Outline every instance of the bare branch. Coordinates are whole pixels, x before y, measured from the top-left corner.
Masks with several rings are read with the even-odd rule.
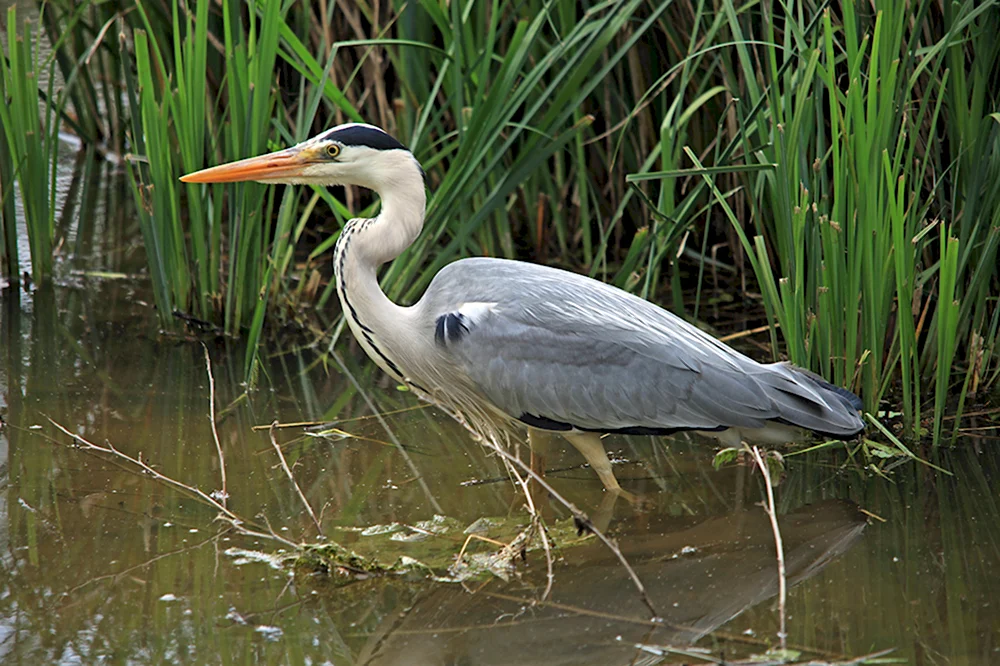
[[[293,549],[300,549],[302,546],[272,531],[262,532],[257,525],[235,514],[212,496],[197,488],[176,480],[161,473],[141,459],[141,453],[134,457],[119,450],[109,443],[105,446],[94,444],[46,416],[47,420],[60,431],[74,440],[75,446],[81,450],[109,455],[132,466],[137,471],[153,479],[182,492],[219,512],[218,519],[230,524],[243,535],[259,537],[275,540]]]
[[[276,440],[275,432],[279,422],[274,420],[269,431],[269,437],[272,445],[279,459],[281,466],[294,487],[300,499],[313,521],[319,535],[323,536],[322,527],[306,497],[294,477],[288,465],[281,449]]]
[[[504,460],[506,466],[522,490],[528,505],[528,511],[532,518],[529,530],[536,531],[541,539],[545,554],[547,569],[547,579],[546,587],[541,597],[543,601],[549,597],[554,581],[554,563],[548,534],[544,527],[541,517],[536,508],[531,493],[528,480],[523,477],[509,460]]]
[[[210,357],[207,347],[202,343],[205,359],[207,373],[209,381],[209,387],[210,399],[209,401],[211,429],[219,460],[221,479],[221,503],[224,508],[227,504],[228,496],[226,470],[224,455],[216,425],[215,406],[215,386]]]
[[[768,468],[756,445],[749,449],[764,479],[767,497],[767,504],[763,507],[770,520],[775,542],[778,567],[779,587],[779,637],[781,649],[787,650],[786,611],[787,588],[785,562],[782,539],[776,516],[773,488]]]
[[[462,418],[457,419],[486,446],[500,456],[509,464],[515,465],[523,472],[537,483],[552,497],[570,511],[579,524],[585,525],[616,557],[628,573],[643,602],[652,614],[654,620],[658,621],[661,617],[655,608],[643,584],[635,571],[628,562],[616,542],[608,537],[592,523],[587,515],[560,494],[527,464],[504,449],[505,448],[490,438],[483,437],[469,426]]]

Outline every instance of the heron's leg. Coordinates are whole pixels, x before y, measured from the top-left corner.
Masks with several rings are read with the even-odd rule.
[[[612,520],[615,514],[614,510],[619,496],[628,498],[632,495],[620,489],[617,491],[611,491],[604,493],[600,503],[596,509],[590,513],[590,520],[593,525],[602,532],[607,533]]]
[[[555,447],[555,435],[551,432],[528,427],[528,441],[530,449],[530,469],[541,477],[545,477],[546,457]],[[548,496],[544,493],[539,495],[536,481],[529,480],[529,490],[536,499],[536,506],[541,512],[543,516],[547,519],[552,517],[552,510],[547,501],[537,501]]]
[[[528,441],[531,455],[530,462],[531,469],[540,476],[545,477],[545,463],[546,457],[553,448],[555,436],[550,432],[528,427]]]
[[[644,511],[648,505],[648,499],[640,495],[636,495],[621,488],[612,470],[611,464],[600,437],[597,433],[582,432],[584,433],[562,433],[565,438],[583,455],[602,482],[607,492],[607,496],[603,499],[600,506],[591,519],[595,526],[604,531],[610,523],[617,497],[625,498],[632,506]]]
[[[599,435],[591,432],[581,432],[577,433],[562,433],[565,438],[581,453],[601,480],[606,490],[620,494],[624,493],[613,473],[611,464]]]

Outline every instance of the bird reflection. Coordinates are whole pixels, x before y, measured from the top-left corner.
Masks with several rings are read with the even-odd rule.
[[[495,579],[473,594],[458,586],[434,587],[416,598],[400,615],[391,613],[365,645],[356,663],[369,665],[436,664],[518,665],[529,663],[595,665],[658,663],[661,658],[641,652],[635,644],[691,645],[746,610],[776,595],[778,586],[773,535],[765,513],[756,507],[676,530],[665,517],[643,534],[620,544],[664,618],[662,623],[652,623],[625,570],[601,544],[566,550],[550,602],[534,603],[544,586],[544,576],[529,575],[506,584]],[[792,586],[813,576],[860,539],[867,520],[852,502],[834,500],[808,506],[780,517],[788,582]]]

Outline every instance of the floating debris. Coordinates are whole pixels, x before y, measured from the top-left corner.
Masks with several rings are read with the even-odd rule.
[[[251,563],[264,563],[276,570],[282,570],[286,568],[288,562],[294,558],[286,554],[278,553],[265,553],[260,551],[237,548],[230,548],[225,551],[226,556],[234,558],[234,564],[240,566]]]
[[[373,525],[363,529],[360,533],[363,536],[376,536],[398,532],[404,529],[403,525],[397,522],[394,522],[389,524]]]
[[[283,630],[278,627],[266,625],[259,625],[253,630],[262,636],[266,641],[275,642],[281,639],[283,635]]]

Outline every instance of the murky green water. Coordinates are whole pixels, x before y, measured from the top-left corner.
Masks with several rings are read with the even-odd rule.
[[[715,659],[760,653],[777,643],[777,569],[759,481],[745,466],[713,471],[711,442],[685,439],[620,438],[611,440],[622,485],[649,500],[641,512],[621,502],[613,510],[611,529],[665,621],[654,625],[624,571],[600,544],[570,536],[559,553],[551,601],[536,604],[546,580],[545,557],[532,550],[509,579],[435,583],[422,576],[360,579],[336,574],[282,572],[226,554],[233,547],[274,552],[279,546],[233,534],[205,505],[108,459],[73,448],[49,419],[97,444],[110,444],[207,493],[220,487],[218,458],[210,429],[208,382],[201,343],[159,335],[140,281],[88,277],[83,271],[99,268],[133,274],[142,261],[113,187],[67,217],[74,251],[56,288],[0,291],[0,659],[10,664],[629,664],[692,663],[693,658],[657,654],[664,647],[705,649]],[[905,460],[880,477],[835,452],[791,456],[778,495],[789,576],[788,643],[828,661],[895,648],[891,656],[913,664],[1000,664],[1000,496],[996,430],[934,460],[954,477]],[[252,428],[273,421],[339,420],[341,438],[304,437],[298,428],[278,434],[303,492],[321,515],[327,536],[360,551],[378,552],[375,540],[349,528],[395,522],[411,526],[444,514],[459,527],[398,550],[419,557],[434,549],[456,551],[465,539],[462,528],[487,515],[509,524],[527,522],[522,499],[499,465],[451,421],[400,392],[346,347],[345,368],[307,353],[270,355],[258,388],[226,410],[242,393],[243,349],[226,341],[210,341],[231,508],[295,540],[315,537],[313,524],[280,467],[265,432]],[[553,486],[583,509],[596,513],[605,498],[599,482],[572,450],[547,460]],[[568,514],[552,503],[541,508],[552,525],[562,525]],[[484,553],[493,546],[479,542],[470,547]]]

